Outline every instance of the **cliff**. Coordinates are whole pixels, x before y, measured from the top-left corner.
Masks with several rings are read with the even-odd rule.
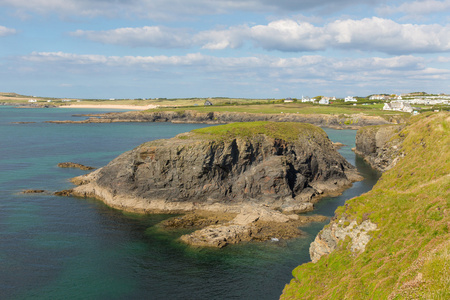
[[[186,110],[184,111],[155,111],[133,112],[98,114],[85,115],[91,117],[85,120],[75,121],[47,121],[50,123],[100,123],[123,122],[158,122],[191,123],[223,124],[235,122],[248,122],[261,121],[284,122],[296,122],[313,124],[318,126],[342,129],[342,128],[351,129],[357,129],[363,126],[396,123],[402,121],[395,118],[399,116],[391,116],[391,120],[387,120],[379,116],[369,116],[362,114],[345,115],[319,114],[294,114],[290,113],[278,114],[249,113],[237,112],[200,112],[192,110]]]
[[[364,127],[358,130],[356,137],[356,144],[355,153],[360,155],[374,168],[382,172],[383,172],[393,167],[402,156],[400,152],[400,146],[403,140],[404,136],[398,134],[404,127],[403,123],[402,125],[385,125]]]
[[[364,128],[359,133],[359,151],[380,159],[376,163],[386,170],[379,181],[370,192],[350,200],[344,206],[337,209],[334,219],[319,233],[310,248],[312,262],[297,267],[293,272],[294,277],[284,290],[280,299],[450,299],[450,259],[450,160],[450,113],[426,114],[411,118],[403,128],[393,127]]]
[[[252,123],[236,123],[194,130],[167,140],[159,140],[146,143],[117,157],[106,166],[86,175],[73,179],[79,186],[74,189],[73,194],[98,198],[114,208],[137,212],[176,213],[202,210],[245,215],[252,212],[256,214],[245,223],[238,219],[233,221],[234,225],[246,226],[259,220],[280,220],[281,224],[298,218],[289,214],[311,210],[315,200],[329,193],[338,193],[360,178],[356,171],[336,150],[324,131],[311,124],[291,123],[254,122]],[[247,209],[243,210],[245,204]]]
[[[231,206],[245,202],[252,202],[283,210],[300,211],[311,208],[307,203],[324,193],[341,190],[357,178],[356,171],[334,148],[324,131],[310,124],[288,123],[254,122],[256,123],[237,123],[195,130],[171,139],[149,142],[121,155],[104,167],[90,174],[79,177],[74,181],[83,184],[74,191],[81,194],[89,194],[105,200],[108,204],[124,209],[148,211],[175,212],[192,210],[196,206],[209,206],[216,204]]]

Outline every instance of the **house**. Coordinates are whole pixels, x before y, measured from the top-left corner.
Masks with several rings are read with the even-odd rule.
[[[303,97],[302,95],[302,102],[301,100],[302,103],[309,102],[314,102],[314,100],[313,100],[309,97]]]
[[[345,102],[357,102],[357,98],[356,100],[353,96],[348,96],[345,98]]]
[[[212,106],[213,105],[211,101],[207,100],[206,100],[204,104],[204,106]]]
[[[330,103],[329,99],[331,98],[328,97],[322,97],[322,99],[317,103],[324,105],[329,105]]]
[[[28,102],[30,103],[34,103],[38,101],[35,99],[29,99]]]
[[[402,101],[392,101],[389,103],[385,103],[383,109],[384,110],[400,111],[403,112],[413,113],[413,109],[410,104]]]
[[[285,100],[284,98],[284,103],[291,103],[295,101],[291,98],[286,98]]]

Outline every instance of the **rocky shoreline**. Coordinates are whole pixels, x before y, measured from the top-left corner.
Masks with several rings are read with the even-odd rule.
[[[184,111],[162,111],[130,112],[97,114],[87,114],[88,119],[84,120],[74,121],[69,120],[63,121],[46,121],[49,123],[61,124],[70,123],[74,124],[95,123],[135,122],[157,122],[190,123],[223,124],[238,122],[270,121],[273,122],[292,122],[307,123],[322,127],[341,129],[356,129],[365,126],[397,123],[401,121],[394,116],[387,120],[379,116],[369,116],[362,114],[345,115],[345,114],[338,115],[326,114],[295,114],[291,113],[275,114],[250,113],[228,112],[201,112],[190,110]]]
[[[68,194],[83,197],[94,197],[117,209],[142,213],[178,213],[207,212],[215,214],[214,222],[202,221],[207,227],[182,237],[182,241],[197,246],[222,247],[227,244],[243,241],[293,237],[299,235],[298,222],[306,222],[296,214],[314,209],[312,204],[325,195],[341,193],[354,182],[362,179],[357,172],[337,151],[322,129],[309,124],[264,122],[225,125],[203,129],[179,135],[171,139],[149,142],[119,156],[106,166],[88,174],[74,178],[73,182],[79,186],[70,191],[65,191],[62,195]],[[217,216],[228,215],[226,222]],[[194,223],[191,218],[187,223]]]

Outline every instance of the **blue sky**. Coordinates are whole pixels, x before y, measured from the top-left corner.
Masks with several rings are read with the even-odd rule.
[[[207,97],[279,98],[323,95],[342,97],[347,95],[362,96],[377,93],[402,93],[416,91],[450,94],[450,0],[398,1],[376,0],[277,0],[18,0],[0,0],[0,91],[52,97],[104,98]]]

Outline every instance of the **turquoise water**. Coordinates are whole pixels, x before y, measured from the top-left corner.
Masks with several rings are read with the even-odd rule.
[[[86,173],[76,169],[62,169],[55,166],[60,162],[70,161],[97,167],[103,166],[116,156],[146,141],[171,137],[179,133],[206,126],[201,124],[139,123],[87,124],[49,124],[41,122],[48,120],[79,119],[72,114],[99,112],[85,109],[23,109],[0,106],[0,299],[277,299],[286,283],[291,280],[291,272],[297,265],[309,261],[309,244],[325,223],[317,223],[302,229],[307,233],[302,238],[276,243],[250,243],[230,246],[223,249],[194,249],[179,243],[177,239],[183,232],[160,232],[153,226],[169,216],[163,215],[146,216],[124,213],[110,208],[94,200],[38,194],[28,196],[19,192],[24,189],[42,189],[54,191],[73,187],[67,179]],[[355,184],[340,197],[323,199],[317,206],[317,211],[331,217],[336,207],[352,197],[370,190],[379,176],[349,150],[354,146],[355,130],[326,130],[331,139],[347,144],[340,152],[364,173],[366,180]],[[37,123],[27,124],[10,124],[23,121]]]

